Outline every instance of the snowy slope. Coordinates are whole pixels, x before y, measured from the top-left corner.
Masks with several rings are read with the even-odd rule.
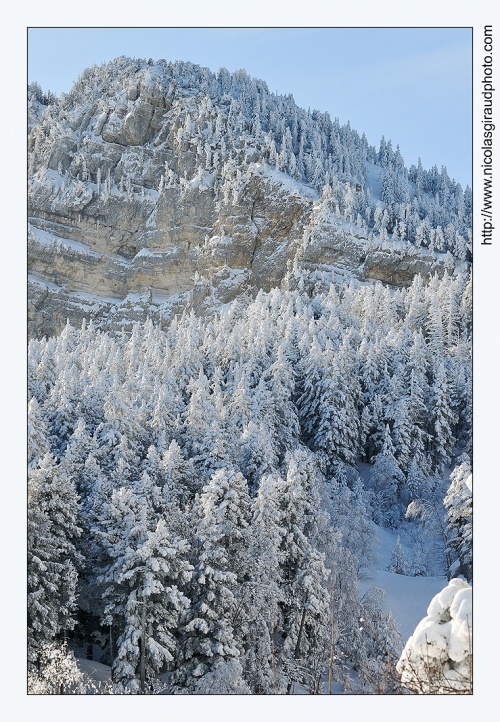
[[[445,576],[428,577],[415,577],[405,576],[389,572],[387,568],[390,564],[392,551],[396,543],[397,533],[378,527],[379,562],[372,575],[360,582],[360,595],[364,595],[369,588],[376,587],[382,589],[387,593],[385,607],[392,612],[404,642],[409,638],[417,625],[426,614],[429,605],[433,597],[447,585],[447,580]]]

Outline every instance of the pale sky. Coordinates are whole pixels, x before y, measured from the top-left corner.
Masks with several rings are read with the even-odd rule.
[[[105,62],[121,55],[138,58],[192,61],[215,72],[222,66],[232,72],[243,67],[251,76],[264,80],[271,91],[292,95],[299,106],[324,111],[367,136],[368,141],[378,148],[382,134],[399,148],[408,167],[421,157],[424,168],[446,166],[450,176],[465,186],[471,183],[471,125],[472,31],[466,28],[29,28],[28,33],[28,82],[37,81],[45,91],[68,92],[80,73],[88,66]]]

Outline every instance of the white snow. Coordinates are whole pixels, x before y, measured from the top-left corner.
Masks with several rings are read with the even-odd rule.
[[[146,257],[163,258],[167,256],[175,253],[179,251],[179,246],[173,246],[163,250],[159,250],[157,249],[153,250],[146,247],[142,248],[134,257],[133,261],[141,257]]]
[[[72,250],[80,254],[92,256],[98,258],[102,255],[97,253],[84,244],[73,240],[54,235],[48,232],[38,228],[28,223],[28,237],[41,245],[48,246],[61,246]]]
[[[81,291],[70,292],[69,296],[77,302],[81,302],[84,306],[93,305],[103,306],[105,304],[113,304],[118,305],[123,303],[122,299],[114,297],[107,297],[96,294],[89,293]]]
[[[293,179],[288,174],[278,171],[271,166],[260,163],[253,163],[249,166],[257,169],[258,173],[276,183],[278,183],[289,192],[290,192],[314,199],[320,198],[318,192],[309,186]]]
[[[200,188],[200,190],[204,190],[213,187],[214,181],[214,175],[206,171],[200,169],[197,173],[187,184],[192,188]]]
[[[111,679],[111,668],[108,666],[96,661],[80,658],[77,657],[77,664],[81,671],[87,674],[96,682],[105,682]]]
[[[47,288],[55,292],[61,291],[63,289],[56,284],[41,278],[35,273],[32,272],[27,275],[28,283],[33,283]]]
[[[398,533],[378,527],[379,557],[378,567],[371,576],[360,581],[359,589],[361,596],[372,587],[383,589],[386,593],[385,608],[391,611],[404,642],[410,637],[418,624],[426,616],[426,611],[432,598],[445,586],[447,581],[445,576],[427,577],[404,576],[387,571],[391,558],[391,554],[396,542]]]

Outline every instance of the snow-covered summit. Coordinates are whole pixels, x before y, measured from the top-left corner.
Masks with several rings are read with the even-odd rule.
[[[212,287],[210,307],[225,303],[233,298],[282,285],[291,267],[331,272],[340,269],[341,275],[408,287],[415,275],[450,272],[470,262],[471,195],[446,175],[446,169],[406,168],[398,148],[382,138],[379,150],[368,144],[364,135],[324,113],[300,109],[291,97],[270,93],[265,82],[251,78],[246,72],[212,71],[186,62],[149,61],[123,58],[85,70],[69,92],[56,99],[32,84],[29,90],[30,123],[29,144],[29,215],[32,226],[64,241],[30,249],[30,271],[48,285],[32,289],[32,332],[36,335],[58,332],[68,317],[77,322],[67,293],[87,293],[124,300],[130,292],[166,296],[189,294],[188,303],[193,309],[206,300],[207,283]],[[244,284],[221,288],[218,281],[226,268]],[[87,254],[75,254],[70,241],[83,245],[99,257],[98,263]],[[59,287],[57,313],[49,283]],[[139,266],[131,260],[149,258]],[[200,284],[191,281],[197,272]]]

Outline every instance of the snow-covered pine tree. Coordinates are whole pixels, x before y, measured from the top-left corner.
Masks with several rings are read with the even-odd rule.
[[[286,450],[293,448],[297,443],[300,433],[300,427],[295,406],[292,401],[295,389],[295,374],[288,357],[286,344],[282,342],[278,347],[276,360],[269,369],[267,373],[267,386],[273,400],[274,414],[274,434],[277,444],[278,459],[283,459]]]
[[[399,493],[403,480],[403,475],[395,458],[389,427],[386,426],[384,441],[381,450],[374,460],[370,476],[370,483],[375,496],[374,505],[374,519],[377,523],[391,527],[396,526],[401,514],[399,502]]]
[[[400,536],[398,535],[395,545],[391,553],[391,561],[387,571],[402,575],[406,575],[407,571],[407,565],[405,561],[404,555],[401,543]]]
[[[315,338],[308,356],[304,360],[304,369],[301,373],[304,379],[303,386],[304,390],[297,400],[302,429],[313,451],[322,451],[331,462],[342,460],[351,465],[355,462],[359,443],[359,420],[356,396],[342,365],[342,359],[337,357],[331,344],[323,351]]]
[[[114,627],[118,636],[113,664],[113,677],[124,689],[134,693],[146,693],[158,683],[160,674],[173,660],[177,652],[174,634],[178,626],[179,615],[190,603],[183,591],[191,576],[192,567],[187,560],[188,544],[170,531],[167,521],[155,508],[159,495],[159,489],[153,485],[145,471],[133,486],[114,489],[108,503],[104,504],[96,521],[94,532],[105,553],[106,563],[98,580],[106,603],[101,622]]]
[[[283,669],[289,678],[288,691],[294,681],[304,681],[311,672],[311,665],[323,656],[328,623],[329,601],[328,579],[330,572],[325,566],[325,557],[319,547],[322,542],[327,549],[332,540],[327,521],[327,515],[321,508],[318,471],[312,453],[300,448],[288,453],[286,461],[287,471],[284,483],[275,487],[275,504],[281,512],[281,524],[285,530],[279,551],[281,558],[281,575],[283,582],[284,600],[282,604],[283,626],[281,632],[283,642],[278,657]]]
[[[251,419],[244,429],[239,440],[240,448],[240,470],[248,480],[251,493],[253,494],[259,487],[262,477],[278,467],[278,459],[277,450],[269,433],[266,422],[261,420],[259,425]]]
[[[430,424],[430,433],[432,438],[431,447],[431,455],[433,467],[437,472],[442,474],[451,459],[455,442],[453,431],[455,419],[451,406],[450,391],[446,370],[443,361],[436,363],[433,386],[431,390],[432,402]]]
[[[197,533],[200,548],[189,593],[191,600],[191,606],[183,617],[181,631],[181,657],[171,681],[172,693],[217,694],[244,693],[249,691],[243,677],[241,637],[245,620],[241,615],[245,607],[245,577],[247,565],[250,502],[247,484],[243,476],[229,468],[222,468],[213,474],[209,482],[204,488],[199,501],[199,522]]]
[[[392,431],[392,437],[394,445],[396,458],[398,459],[398,463],[403,473],[407,472],[411,461],[413,444],[412,434],[413,428],[410,413],[408,400],[406,396],[402,396],[396,404],[394,411],[394,423]]]
[[[219,388],[210,389],[209,381],[201,369],[198,377],[191,380],[187,387],[190,398],[185,414],[183,433],[184,444],[198,471],[207,478],[218,469],[222,467],[228,458],[226,434],[223,421],[220,416],[220,406],[216,396],[221,393]]]
[[[245,639],[245,678],[254,693],[282,693],[286,690],[287,678],[277,658],[281,644],[281,631],[283,627],[283,605],[285,597],[282,574],[282,567],[284,559],[283,547],[286,534],[283,511],[279,504],[280,488],[286,483],[277,472],[264,475],[261,479],[252,507],[251,544],[251,554],[253,565],[249,593],[251,601],[249,608],[248,626]]]
[[[328,493],[331,499],[328,509],[330,516],[330,524],[336,532],[341,534],[341,538],[335,546],[339,550],[334,557],[347,553],[351,556],[356,574],[360,576],[370,571],[376,559],[374,548],[375,544],[375,528],[370,516],[370,508],[367,495],[360,478],[356,471],[354,481],[350,481],[351,489],[348,485],[346,470],[343,464],[338,464],[332,476],[328,478]]]
[[[50,446],[48,438],[48,429],[38,402],[33,395],[28,405],[28,424],[27,428],[28,432],[28,441],[27,445],[28,455],[28,467],[35,467],[38,463],[50,450]]]
[[[75,365],[63,364],[45,403],[46,415],[53,452],[59,460],[62,457],[69,439],[75,428],[78,420],[77,401],[79,397],[78,376]]]
[[[158,485],[162,487],[164,502],[166,507],[173,503],[187,514],[194,502],[196,495],[201,492],[203,480],[197,472],[192,459],[187,459],[178,443],[174,439],[162,454],[159,470]]]
[[[63,635],[74,627],[75,619],[78,569],[82,560],[74,544],[81,531],[78,525],[78,499],[73,482],[65,477],[52,455],[48,452],[36,465],[28,469],[28,556],[27,560],[28,584],[28,660],[33,664],[37,662],[40,644],[53,641],[58,635]]]
[[[472,580],[472,474],[468,456],[464,454],[457,461],[459,462],[450,475],[451,482],[444,500],[447,516],[447,551],[450,562],[449,578],[462,574],[470,584]]]

